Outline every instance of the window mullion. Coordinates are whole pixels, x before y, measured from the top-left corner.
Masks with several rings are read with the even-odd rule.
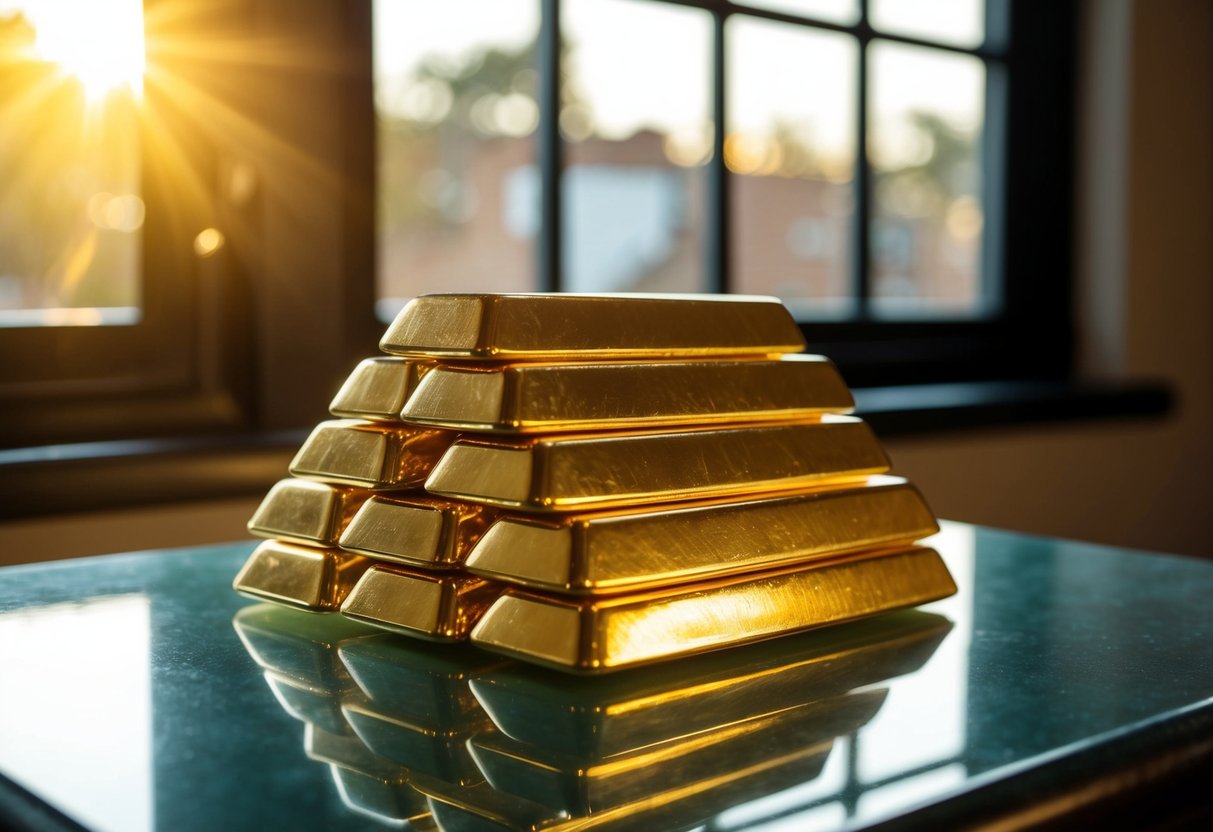
[[[539,122],[536,137],[540,187],[539,202],[540,219],[536,253],[538,288],[542,291],[559,291],[562,287],[562,196],[563,150],[559,124],[561,108],[561,24],[560,20],[561,0],[540,0],[540,23],[536,55],[539,84]]]
[[[710,291],[725,292],[730,291],[729,206],[729,176],[724,157],[724,145],[727,132],[726,117],[726,91],[725,38],[724,31],[727,13],[714,11],[713,18],[713,77],[712,81],[713,151],[707,172],[709,197],[708,206],[705,265],[707,270],[707,284]]]
[[[871,170],[868,157],[868,49],[871,39],[871,30],[868,20],[868,0],[859,0],[860,16],[857,34],[858,39],[856,76],[855,153],[853,185],[852,244],[852,284],[856,299],[855,318],[862,320],[869,319],[871,306],[870,255],[870,232]]]

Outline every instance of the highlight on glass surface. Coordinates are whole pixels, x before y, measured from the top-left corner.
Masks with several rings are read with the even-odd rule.
[[[0,196],[0,326],[129,324],[138,321],[141,274],[141,233],[146,211],[140,190],[141,106],[145,60],[143,13],[141,0],[0,0],[0,180],[5,184]]]

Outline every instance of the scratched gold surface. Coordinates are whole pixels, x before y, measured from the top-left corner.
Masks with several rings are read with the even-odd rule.
[[[335,484],[343,484],[375,489],[392,489],[422,485],[437,460],[455,439],[455,434],[449,431],[407,426],[396,426],[360,420],[328,420],[315,427],[290,464],[289,469],[293,475]]]
[[[306,545],[334,546],[350,519],[370,495],[368,490],[346,486],[338,486],[301,479],[284,479],[272,486],[248,523],[248,531],[258,537],[281,539]]]
[[[559,593],[608,593],[630,591],[806,561],[886,545],[912,542],[939,530],[933,515],[915,488],[901,478],[873,477],[864,484],[791,496],[724,502],[663,510],[639,509],[536,517],[504,516],[493,525],[467,557],[466,569],[485,577]]]
[[[568,670],[588,672],[603,671],[672,658],[798,631],[935,600],[955,593],[955,585],[935,550],[918,547],[897,551],[887,551],[620,596],[574,598],[508,589],[472,630],[471,641],[487,648]]]
[[[492,511],[482,506],[427,496],[395,497],[379,495],[362,504],[339,539],[342,548],[380,559],[435,568],[449,568],[461,565],[472,547],[477,543],[494,516]]]
[[[748,427],[545,437],[519,441],[460,439],[443,455],[426,482],[426,491],[448,497],[529,510],[564,511],[734,495],[787,492],[834,480],[854,480],[889,470],[888,458],[867,425],[852,416],[824,416],[822,421]]]
[[[778,421],[824,413],[848,413],[853,407],[852,396],[831,362],[818,356],[796,355],[777,360],[668,362],[621,364],[519,364],[487,368],[439,366],[426,374],[400,413],[407,422],[476,431],[501,432],[540,432]]]
[[[804,348],[803,335],[787,310],[776,299],[740,296],[714,297],[698,295],[518,295],[430,295],[416,298],[403,308],[379,343],[385,353],[414,357],[508,360],[595,360],[617,358],[658,358],[712,356],[762,356],[799,352]]]
[[[252,552],[233,582],[233,587],[239,592],[258,598],[312,611],[336,611],[357,580],[370,565],[369,560],[361,556],[331,548],[312,548],[274,540],[266,540]]]

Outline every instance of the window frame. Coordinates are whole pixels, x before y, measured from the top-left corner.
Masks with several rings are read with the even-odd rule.
[[[720,0],[647,0],[708,10],[713,19],[713,156],[708,164],[707,281],[708,291],[727,291],[730,281],[730,174],[722,152],[726,128],[725,28],[729,17],[739,15],[848,34],[857,38],[857,146],[852,233],[852,283],[861,295],[860,314],[848,321],[800,320],[810,350],[831,356],[852,386],[865,386],[998,379],[1067,377],[1073,371],[1071,193],[1055,184],[1072,182],[1074,48],[1077,12],[1069,3],[1047,9],[1007,0],[985,0],[986,36],[982,44],[968,49],[873,29],[868,20],[868,0],[858,0],[860,18],[850,25]],[[938,317],[915,320],[879,320],[867,312],[872,175],[867,158],[867,51],[876,40],[976,56],[987,66],[983,147],[983,207],[986,220],[982,256],[982,280],[995,282],[1001,294],[996,308],[977,318]],[[540,172],[540,232],[535,246],[539,291],[559,291],[561,262],[563,141],[559,129],[561,0],[539,0],[540,117],[537,132],[537,162]],[[1033,201],[1033,193],[1050,193],[1048,202]],[[1049,124],[1048,139],[1034,126]]]
[[[371,58],[371,2],[303,5],[285,0],[145,0],[147,11],[177,6],[176,23],[185,34],[267,47],[270,53],[304,56],[298,63],[267,60],[260,49],[242,61],[220,63],[227,75],[206,81],[212,94],[247,124],[247,132],[206,129],[169,99],[156,106],[211,184],[194,213],[157,211],[176,200],[171,187],[158,192],[153,162],[148,162],[145,285],[151,305],[163,289],[164,314],[147,312],[149,338],[128,349],[164,372],[113,373],[117,353],[87,341],[128,335],[110,327],[0,332],[0,353],[9,365],[24,361],[38,384],[12,385],[7,369],[0,378],[0,447],[186,434],[249,434],[307,427],[326,417],[328,400],[358,359],[374,353],[384,325],[374,318],[375,228],[375,120]],[[1071,272],[1072,93],[1076,14],[1072,7],[987,0],[987,43],[1007,72],[986,74],[1006,103],[1002,123],[986,124],[987,153],[1006,152],[1001,202],[988,206],[986,256],[1000,264],[1005,294],[1001,310],[982,320],[803,322],[810,349],[831,356],[853,387],[983,379],[1068,378],[1072,371]],[[541,234],[534,253],[540,290],[554,287],[560,261],[560,180],[545,175],[541,189]],[[273,149],[285,141],[324,168],[323,198],[309,216],[299,217],[286,171],[274,171]],[[563,156],[555,110],[560,94],[553,76],[541,72],[541,121],[536,138],[540,170],[559,171]],[[724,19],[734,13],[843,31],[853,28],[719,0],[649,0],[706,8],[715,16],[715,50],[723,52]],[[232,161],[252,163],[259,181],[253,201],[237,205],[223,196],[220,179]],[[710,190],[716,227],[727,228],[729,176],[717,152]],[[558,15],[544,20],[537,52],[541,61],[559,59],[559,0],[535,0]],[[192,252],[193,234],[210,225],[226,231],[229,241],[217,256],[200,260]],[[92,376],[54,373],[40,358],[65,350],[96,365]],[[712,289],[721,288],[728,266],[729,236],[709,234]],[[724,67],[718,60],[713,70],[716,143],[724,142]],[[202,79],[217,63],[200,58],[191,70]],[[913,44],[917,38],[887,38]]]

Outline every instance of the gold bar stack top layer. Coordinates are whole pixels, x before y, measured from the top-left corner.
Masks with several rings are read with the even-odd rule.
[[[447,644],[464,640],[509,657],[576,673],[594,673],[679,658],[936,600],[956,590],[937,552],[914,544],[939,528],[921,495],[904,479],[888,476],[889,458],[865,422],[850,415],[854,399],[831,362],[803,353],[804,339],[785,307],[772,298],[639,295],[476,295],[421,296],[403,308],[379,344],[386,354],[360,362],[329,406],[335,419],[318,424],[290,465],[290,477],[273,486],[248,524],[263,539],[233,583],[244,594],[313,612],[333,612],[389,631]],[[505,747],[486,743],[477,749],[502,763]]]
[[[768,356],[802,351],[806,342],[788,311],[774,298],[640,295],[430,295],[414,299],[398,314],[379,344],[389,354],[423,358],[491,360],[552,360],[578,363],[610,359],[633,358],[646,360],[718,356]]]

